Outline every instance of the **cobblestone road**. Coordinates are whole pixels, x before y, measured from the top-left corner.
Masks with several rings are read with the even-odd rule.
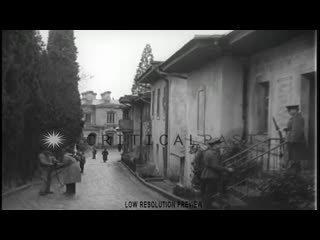
[[[130,173],[128,169],[123,166],[120,161],[120,154],[115,150],[109,150],[109,159],[107,163],[103,163],[102,158],[101,149],[97,154],[97,159],[93,160],[91,155],[87,152],[87,161],[84,172],[82,176],[82,182],[77,184],[77,194],[71,198],[62,194],[65,190],[65,187],[62,187],[55,181],[52,186],[54,193],[46,196],[38,196],[39,186],[36,185],[30,188],[12,194],[2,199],[2,209],[28,209],[65,210],[92,210],[115,209],[146,209],[144,208],[128,208],[130,202],[139,201],[155,201],[158,203],[161,201],[169,201],[161,195],[145,186]]]

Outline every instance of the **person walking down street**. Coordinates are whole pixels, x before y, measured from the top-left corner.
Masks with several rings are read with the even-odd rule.
[[[217,148],[222,142],[220,138],[216,138],[211,140],[207,143],[209,148],[202,153],[204,167],[201,174],[201,191],[203,206],[206,210],[211,208],[211,198],[214,194],[218,193],[219,187],[219,183],[221,183],[220,179],[225,172],[229,173],[235,171],[231,168],[226,168],[221,165],[220,160],[220,152],[218,148]]]
[[[52,175],[52,173],[56,165],[57,161],[52,152],[48,151],[44,151],[40,153],[38,157],[39,157],[41,172],[41,177],[43,181],[43,183],[39,192],[39,195],[43,196],[47,194],[54,193],[50,190]]]
[[[85,172],[84,171],[84,167],[86,162],[86,159],[84,153],[81,151],[79,151],[80,159],[80,165],[81,173]]]
[[[122,144],[118,144],[118,151],[121,152],[122,146]]]
[[[286,137],[288,152],[288,165],[287,167],[297,173],[301,172],[301,164],[305,157],[306,153],[305,146],[304,123],[304,119],[299,111],[299,105],[290,105],[286,107],[290,116],[291,116],[287,123],[287,127],[283,129],[286,133]]]
[[[106,162],[108,160],[108,156],[109,152],[108,153],[107,148],[104,148],[103,152],[102,153],[103,157],[103,161]]]
[[[78,150],[74,155],[75,159],[79,162],[80,170],[81,168],[81,173],[83,173],[85,163],[85,159],[84,155],[82,151]]]
[[[69,148],[65,149],[63,149],[61,155],[62,155],[62,159],[61,163],[58,164],[58,166],[62,166],[64,168],[61,173],[62,177],[62,183],[66,186],[66,190],[65,194],[68,195],[74,195],[76,192],[76,184],[77,182],[81,182],[81,172],[80,167],[73,155],[73,150]]]
[[[92,158],[92,159],[96,159],[96,155],[97,151],[95,145],[92,150],[93,157]]]

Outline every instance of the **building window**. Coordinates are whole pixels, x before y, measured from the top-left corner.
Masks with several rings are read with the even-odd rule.
[[[150,105],[146,103],[147,104],[144,104],[142,108],[143,114],[143,120],[147,120],[150,119]]]
[[[152,91],[152,98],[151,109],[151,113],[153,117],[154,115],[154,111],[155,97],[155,91]]]
[[[198,134],[203,135],[205,134],[205,91],[206,90],[202,89],[198,91],[197,108],[197,126]]]
[[[85,113],[85,122],[87,123],[91,123],[91,114],[89,113]]]
[[[160,88],[158,88],[157,91],[157,117],[161,116],[160,115]]]
[[[107,112],[107,123],[114,123],[114,122],[115,118],[114,120],[115,114],[114,112]]]
[[[128,111],[127,109],[123,111],[123,119],[125,120],[129,120],[129,109]]]
[[[257,111],[258,119],[258,133],[261,134],[267,134],[268,132],[268,128],[269,108],[269,82],[261,82],[263,83],[258,83],[258,92],[257,90],[258,96],[258,102],[257,107],[258,107]]]

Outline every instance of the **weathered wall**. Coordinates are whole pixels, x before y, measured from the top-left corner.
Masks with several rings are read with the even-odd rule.
[[[169,141],[168,150],[168,178],[179,179],[182,184],[185,182],[185,179],[180,179],[181,175],[184,176],[186,175],[180,173],[181,162],[181,158],[185,156],[185,143],[187,135],[186,107],[187,91],[187,80],[179,78],[171,77],[169,85],[169,124],[168,143]]]
[[[219,137],[222,135],[228,138],[236,134],[241,134],[243,129],[242,110],[242,103],[243,93],[242,89],[243,83],[243,77],[242,66],[239,60],[231,56],[225,56],[214,61],[191,73],[188,79],[187,102],[187,112],[188,140],[192,135],[192,139],[203,143],[205,138],[208,140],[209,136],[204,137],[197,129],[197,123],[198,93],[199,89],[205,89],[205,135],[209,135],[213,138]],[[190,141],[186,141],[186,146],[185,183],[186,185],[190,185],[192,169],[191,163],[193,160],[195,155],[189,153],[190,147]]]
[[[190,139],[190,135],[192,136],[192,140],[204,142],[204,137],[199,135],[197,129],[197,108],[198,91],[201,89],[205,89],[205,134],[209,134],[214,137],[220,135],[220,129],[221,123],[220,118],[221,112],[222,72],[222,65],[223,61],[221,59],[217,61],[209,63],[201,68],[191,73],[190,74],[187,81],[187,115],[186,119],[187,125],[187,138]],[[191,180],[192,167],[191,162],[193,161],[195,154],[190,154],[190,141],[187,139],[185,146],[186,157],[185,168],[185,185],[191,185]]]
[[[82,108],[84,116],[85,116],[86,113],[90,113],[91,115],[91,123],[89,123],[94,125],[95,123],[95,110],[93,106],[82,106]],[[85,124],[87,124],[86,122]]]
[[[109,111],[114,111],[115,113],[114,124],[108,124],[109,125],[118,125],[120,119],[122,119],[122,111],[121,109],[111,108],[96,108],[95,115],[95,124],[99,126],[102,126],[107,125],[107,113]]]
[[[152,136],[152,128],[150,114],[150,104],[148,103],[144,103],[143,106],[143,116],[142,135],[142,154],[143,162],[150,164],[154,164],[153,157],[153,151],[151,138]],[[151,135],[151,137],[149,136],[147,135]]]
[[[256,102],[258,98],[256,88],[258,82],[269,81],[270,87],[268,133],[269,137],[278,137],[272,121],[272,116],[275,117],[281,129],[285,127],[289,116],[285,107],[287,104],[297,104],[301,105],[301,75],[310,72],[315,71],[315,54],[314,35],[308,35],[310,34],[301,36],[295,38],[276,47],[265,50],[257,53],[250,58],[250,70],[248,100],[249,100],[248,129],[250,134],[255,134],[257,131],[257,127],[258,111]]]
[[[155,99],[154,108],[154,115],[152,116],[151,114],[152,123],[152,132],[153,154],[153,158],[157,169],[162,175],[163,173],[164,158],[163,155],[163,147],[165,147],[161,145],[159,140],[161,136],[165,134],[165,117],[163,109],[162,100],[166,84],[165,80],[163,80],[159,79],[159,80],[155,82],[152,86],[151,91],[155,90],[155,96],[154,101]],[[159,117],[157,117],[157,89],[160,88],[160,105],[159,103],[160,108]],[[159,151],[157,153],[157,144],[158,146]],[[149,113],[152,114],[152,111]],[[153,104],[153,102],[150,103]],[[165,140],[165,138],[162,139]]]
[[[222,79],[221,112],[221,134],[227,139],[232,138],[236,135],[241,136],[243,129],[243,67],[239,59],[235,57],[231,56],[226,56],[223,60]]]
[[[140,124],[141,120],[140,115],[140,107],[136,105],[133,105],[132,110],[133,129],[133,133],[132,134],[136,136],[132,136],[132,146],[134,154],[135,157],[138,158],[140,153]]]

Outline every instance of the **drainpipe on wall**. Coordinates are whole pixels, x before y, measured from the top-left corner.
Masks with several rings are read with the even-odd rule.
[[[169,141],[169,107],[169,90],[170,80],[168,78],[164,77],[163,78],[163,79],[166,83],[166,88],[165,86],[166,92],[165,91],[166,101],[166,108],[165,125],[165,135],[167,136],[167,140]],[[168,164],[169,154],[169,150],[170,144],[168,141],[168,143],[165,147],[166,151],[166,169],[165,176],[163,177],[167,177]]]
[[[139,157],[141,162],[142,160],[142,148],[143,144],[142,141],[143,137],[142,139],[143,129],[143,104],[141,104],[140,109],[140,152]]]
[[[242,95],[243,93],[243,107],[242,112],[243,112],[242,116],[243,118],[243,127],[242,138],[243,140],[246,139],[248,132],[248,95],[248,91],[249,73],[249,65],[246,59],[243,64],[243,90]]]

